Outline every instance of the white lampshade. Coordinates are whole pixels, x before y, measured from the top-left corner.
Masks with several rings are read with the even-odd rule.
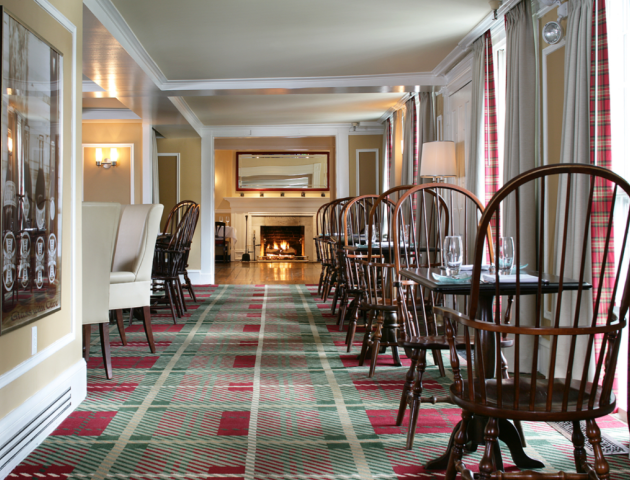
[[[436,141],[423,144],[422,149],[420,176],[425,177],[453,177],[457,175],[456,157],[455,150],[455,144],[451,141]]]

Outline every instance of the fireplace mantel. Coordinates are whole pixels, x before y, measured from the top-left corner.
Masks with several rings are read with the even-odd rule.
[[[229,202],[232,213],[307,213],[316,212],[320,206],[330,201],[330,198],[314,197],[228,197],[224,199]]]

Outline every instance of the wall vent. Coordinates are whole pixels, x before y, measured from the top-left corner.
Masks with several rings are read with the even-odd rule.
[[[10,439],[0,446],[0,473],[15,457],[19,456],[24,449],[32,450],[34,443],[39,435],[43,432],[61,416],[72,407],[71,398],[71,388],[70,387],[54,400],[27,424]]]

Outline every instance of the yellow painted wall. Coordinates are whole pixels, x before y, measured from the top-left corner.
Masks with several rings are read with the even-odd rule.
[[[91,144],[128,143],[134,145],[134,203],[142,203],[142,124],[138,122],[123,122],[119,123],[83,121],[82,144]],[[86,158],[84,162],[85,176],[85,200],[89,201],[89,197],[93,197],[94,201],[106,201],[122,203],[128,203],[130,190],[128,176],[125,175],[125,166],[121,164],[121,169],[117,172],[113,172],[118,166],[105,171]]]
[[[65,147],[62,153],[63,175],[62,206],[63,210],[61,284],[62,293],[61,310],[25,327],[0,336],[0,377],[31,358],[31,326],[38,326],[38,351],[41,351],[71,332],[72,327],[76,333],[73,341],[30,369],[0,390],[0,420],[67,370],[81,360],[81,268],[77,269],[76,290],[79,298],[76,302],[77,314],[72,325],[71,308],[71,294],[72,266],[71,261],[71,159],[71,136],[73,129],[77,134],[76,150],[77,154],[77,186],[75,206],[78,212],[77,229],[81,232],[81,164],[80,159],[81,131],[82,39],[82,24],[83,6],[81,0],[50,0],[53,5],[78,28],[76,83],[77,102],[75,113],[78,120],[76,125],[71,124],[72,98],[72,35],[31,0],[5,0],[2,4],[18,18],[64,54],[63,68],[63,133]],[[78,236],[76,253],[80,262],[81,256],[81,240]]]
[[[180,201],[187,200],[191,200],[197,203],[201,203],[201,138],[182,138],[178,139],[157,139],[159,153],[180,153]],[[200,222],[199,222],[193,238],[189,260],[189,269],[193,270],[197,270],[201,268],[200,230]]]
[[[131,169],[132,147],[116,147],[119,157],[116,166],[106,169],[102,166],[100,167],[96,166],[96,151],[98,147],[91,147],[83,146],[84,180],[84,186],[83,197],[85,202],[114,202],[123,204],[127,204],[131,203],[131,190],[130,186],[131,176]],[[103,160],[107,159],[111,159],[111,144],[101,144]]]
[[[354,196],[356,192],[356,151],[362,149],[379,149],[379,176],[382,171],[381,169],[383,140],[383,135],[350,135],[348,140],[349,150],[349,191],[351,196]]]

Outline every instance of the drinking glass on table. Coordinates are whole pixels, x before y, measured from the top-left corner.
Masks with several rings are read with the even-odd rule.
[[[458,275],[462,264],[463,254],[463,245],[461,236],[446,236],[444,240],[444,259],[446,268],[446,272],[448,276]]]
[[[223,217],[221,216],[220,215],[219,220],[222,224],[223,222]]]
[[[510,274],[514,261],[514,244],[513,237],[499,237],[499,275],[505,275]]]

